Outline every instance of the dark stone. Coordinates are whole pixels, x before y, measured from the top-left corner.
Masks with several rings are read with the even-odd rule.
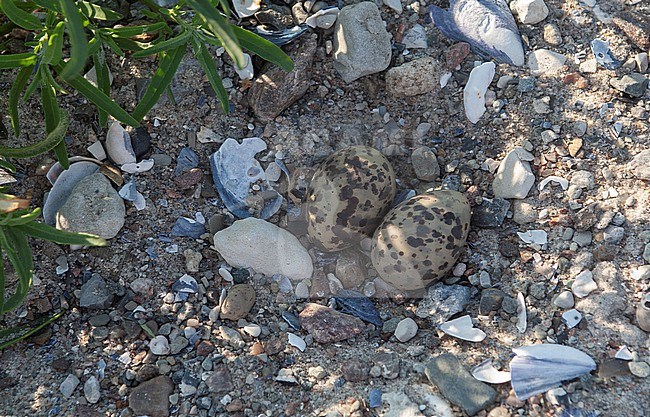
[[[107,314],[102,314],[90,317],[88,321],[91,325],[96,327],[103,326],[107,325],[110,321],[110,316]]]
[[[197,221],[192,221],[184,217],[180,217],[175,223],[172,228],[171,233],[172,236],[181,237],[189,237],[197,239],[205,232],[205,226]]]
[[[59,372],[65,372],[70,368],[71,362],[69,359],[65,358],[58,358],[53,360],[51,364],[52,368]]]
[[[615,259],[618,254],[620,250],[620,246],[612,244],[603,244],[596,247],[593,251],[594,261],[598,262],[611,261]]]
[[[134,132],[130,135],[132,148],[135,154],[138,159],[144,156],[149,150],[151,146],[151,137],[147,130],[142,127],[137,127]]]
[[[311,68],[317,44],[315,35],[306,36],[295,42],[293,49],[287,52],[294,63],[294,70],[287,72],[275,65],[269,65],[261,75],[257,77],[248,95],[248,101],[255,114],[260,120],[267,122],[273,119],[292,104],[301,98],[309,88],[312,72]]]
[[[227,393],[234,389],[234,387],[230,373],[225,365],[222,364],[215,366],[215,369],[210,376],[205,381],[208,388],[211,393],[220,394],[222,395]]]
[[[501,226],[511,205],[508,200],[500,198],[496,198],[494,199],[484,199],[481,205],[474,207],[473,214],[472,213],[471,223],[473,227],[484,228],[497,228]]]
[[[174,385],[171,379],[166,376],[159,376],[142,383],[135,388],[133,390],[129,396],[129,405],[135,415],[147,415],[151,417],[169,417],[169,396],[174,390]]]
[[[649,80],[646,76],[638,73],[632,73],[619,78],[614,78],[610,79],[610,85],[617,90],[636,98],[642,97],[647,89]]]
[[[588,230],[597,223],[600,216],[604,213],[604,209],[600,207],[599,203],[593,203],[583,208],[575,214],[574,222],[574,226],[575,230],[580,231],[586,231]]]
[[[400,359],[398,354],[393,352],[378,352],[373,358],[375,365],[380,367],[382,372],[382,376],[387,379],[394,379],[399,376],[400,366]]]
[[[48,326],[45,328],[40,330],[34,334],[30,337],[30,341],[36,344],[37,345],[43,345],[47,343],[50,339],[52,336],[52,330],[50,326]]]
[[[92,278],[84,284],[82,285],[80,293],[80,307],[91,309],[98,309],[107,308],[113,302],[113,295],[110,291],[104,279],[98,274],[93,274]]]
[[[489,288],[491,289],[484,289],[481,293],[481,297],[479,307],[479,315],[488,315],[490,312],[499,310],[501,307],[504,298],[506,294],[502,291],[497,289]]]
[[[509,258],[518,257],[520,253],[518,244],[515,243],[509,240],[499,241],[499,251],[504,257]]]
[[[626,376],[630,375],[630,373],[628,365],[628,361],[618,359],[614,358],[607,358],[601,363],[598,368],[598,376],[601,378],[611,378],[617,376]]]
[[[94,409],[87,405],[78,405],[75,410],[75,412],[74,417],[101,417],[104,415],[103,414]]]
[[[623,31],[637,47],[645,51],[650,50],[650,16],[628,11],[623,11],[614,16],[613,23]]]
[[[186,147],[181,150],[177,159],[177,165],[174,172],[174,176],[178,176],[185,172],[197,167],[199,162],[199,158],[196,152],[192,148]]]
[[[447,353],[436,357],[430,360],[426,366],[425,373],[430,382],[438,387],[443,396],[447,398],[450,402],[456,405],[465,411],[468,415],[473,416],[491,404],[496,398],[497,392],[486,384],[473,378],[471,374],[466,370],[455,356]]]
[[[192,168],[177,177],[173,180],[176,186],[181,190],[186,190],[191,188],[202,180],[203,176],[203,171],[199,168]]]
[[[345,380],[352,382],[359,382],[367,380],[369,376],[369,366],[361,361],[354,361],[346,362],[341,368],[341,372]]]
[[[313,336],[314,340],[320,343],[328,343],[342,341],[353,337],[362,332],[365,328],[363,321],[356,317],[342,313],[327,307],[313,303],[308,303],[299,316],[301,325],[307,332]]]

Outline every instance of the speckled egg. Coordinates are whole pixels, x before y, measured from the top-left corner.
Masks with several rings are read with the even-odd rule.
[[[338,251],[356,244],[365,237],[371,236],[388,210],[395,194],[395,175],[390,162],[376,149],[365,146],[353,146],[338,151],[327,158],[316,170],[309,187],[306,204],[307,226],[307,233],[311,241],[320,249],[326,251]]]
[[[371,257],[373,265],[382,279],[401,290],[416,290],[427,286],[443,277],[455,264],[466,242],[470,224],[471,210],[467,200],[459,191],[441,190],[413,197],[392,209],[386,216],[372,238]]]

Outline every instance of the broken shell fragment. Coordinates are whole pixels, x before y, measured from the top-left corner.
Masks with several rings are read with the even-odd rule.
[[[97,159],[101,161],[105,159],[106,159],[106,153],[103,146],[99,140],[98,140],[88,147],[87,148],[88,151]]]
[[[569,185],[569,181],[565,179],[557,176],[549,176],[544,179],[539,183],[538,188],[541,191],[545,188],[548,183],[552,181],[560,185],[563,190],[567,190]]]
[[[240,69],[235,66],[235,70],[239,77],[243,80],[251,80],[254,76],[254,70],[251,58],[249,54],[243,53],[244,58],[245,62],[244,66]]]
[[[244,18],[252,16],[256,12],[260,9],[261,5],[261,0],[232,0],[235,11],[240,18]]]
[[[488,359],[483,362],[472,369],[471,373],[474,378],[480,381],[489,383],[494,384],[499,384],[508,382],[511,380],[511,376],[510,372],[502,371],[497,370],[493,365],[491,359]]]
[[[486,335],[482,330],[473,327],[473,323],[471,318],[469,315],[465,315],[456,319],[448,321],[439,325],[439,329],[451,336],[464,340],[474,342],[480,342],[485,339]]]
[[[135,154],[132,147],[130,136],[127,131],[123,128],[119,122],[114,121],[109,128],[106,138],[106,148],[108,155],[116,164],[120,165],[137,162]]]
[[[516,325],[517,328],[520,333],[524,333],[527,328],[527,313],[525,301],[523,294],[519,291],[517,298],[517,311],[518,317]]]
[[[317,28],[328,29],[333,26],[337,19],[340,11],[338,7],[330,7],[332,8],[322,9],[306,19],[305,23],[312,28]]]
[[[495,74],[496,65],[492,62],[486,62],[474,68],[471,72],[467,83],[463,91],[463,97],[465,112],[468,119],[473,123],[477,123],[486,110],[485,103],[485,95],[490,84]]]
[[[517,398],[523,401],[533,396],[547,391],[560,385],[561,381],[569,380],[590,372],[596,368],[596,364],[590,356],[576,349],[566,346],[554,344],[538,344],[540,345],[525,346],[512,349],[515,355],[510,363],[511,377],[511,384]]]
[[[122,171],[133,174],[134,173],[145,172],[150,170],[154,165],[154,159],[147,159],[139,162],[132,163],[128,163],[121,166]]]
[[[567,311],[562,314],[562,320],[567,327],[567,328],[571,329],[578,325],[582,319],[582,315],[579,311],[575,309],[570,309],[572,310]]]
[[[521,240],[528,244],[536,244],[543,245],[547,243],[547,233],[542,230],[531,230],[524,232],[517,232],[517,234]]]
[[[646,295],[638,305],[636,309],[636,317],[638,325],[641,329],[647,332],[650,332],[650,294],[646,294]]]

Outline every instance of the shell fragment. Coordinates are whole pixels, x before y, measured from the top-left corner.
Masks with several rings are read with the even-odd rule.
[[[482,330],[473,327],[473,323],[471,318],[469,315],[465,315],[456,319],[448,321],[439,325],[439,329],[451,336],[464,340],[474,342],[480,342],[485,339],[486,335]]]
[[[511,376],[510,372],[502,371],[497,370],[493,365],[491,359],[488,359],[483,362],[472,369],[471,373],[474,378],[480,381],[489,383],[494,384],[499,384],[508,382],[511,380]]]

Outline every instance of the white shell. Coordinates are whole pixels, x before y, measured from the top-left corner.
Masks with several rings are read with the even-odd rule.
[[[144,197],[141,193],[136,191],[136,197],[133,203],[137,211],[140,211],[146,208],[146,201]]]
[[[134,173],[145,172],[150,170],[154,165],[154,159],[147,159],[139,162],[129,163],[125,164],[121,166],[121,170],[125,172],[133,174]]]
[[[448,71],[446,72],[444,72],[440,77],[440,87],[443,88],[447,85],[452,76],[452,73]]]
[[[103,146],[100,141],[96,140],[93,144],[88,147],[87,148],[88,151],[97,159],[101,161],[105,159],[106,159],[106,153]]]
[[[58,161],[51,166],[46,175],[46,177],[49,181],[51,185],[54,185],[58,178],[61,173],[65,171]],[[92,162],[101,167],[102,163],[99,159],[80,156],[69,157],[69,161],[71,165],[78,162],[84,161],[88,162]]]
[[[99,171],[99,165],[94,162],[86,161],[80,161],[70,165],[69,169],[62,172],[57,176],[53,186],[46,198],[43,207],[43,217],[46,224],[53,226],[56,224],[56,214],[61,207],[65,204],[75,186],[84,178]]]
[[[556,176],[549,176],[542,180],[538,186],[538,190],[542,191],[548,183],[552,181],[559,184],[563,190],[567,190],[568,188],[569,183],[566,179]]]
[[[582,314],[577,310],[576,309],[572,309],[567,311],[562,314],[562,320],[569,329],[573,328],[579,324],[582,318]]]
[[[464,340],[474,342],[480,342],[485,339],[486,335],[482,330],[473,327],[473,323],[471,318],[469,315],[465,315],[456,319],[445,322],[439,325],[439,329],[451,336]]]
[[[492,62],[486,62],[474,68],[471,72],[467,83],[463,91],[463,97],[466,116],[473,124],[477,123],[486,110],[485,103],[485,95],[490,84],[495,74],[496,65]]]
[[[474,378],[480,381],[495,384],[499,384],[508,382],[511,380],[511,376],[510,372],[502,371],[497,370],[492,364],[492,360],[490,359],[485,360],[485,361],[473,368],[471,372]]]
[[[525,300],[523,294],[519,291],[517,298],[517,308],[518,318],[516,326],[520,333],[524,333],[527,328],[527,314]]]
[[[151,340],[149,344],[149,348],[154,355],[165,355],[170,352],[170,348],[169,343],[166,337],[161,335],[158,335]]]
[[[510,364],[512,386],[517,398],[523,401],[537,394],[543,393],[558,386],[561,381],[572,379],[596,369],[596,363],[586,354],[576,349],[566,346],[554,344],[540,344],[538,345],[526,346],[512,349],[515,355]]]
[[[260,9],[261,5],[261,0],[232,0],[235,11],[240,18],[250,17],[251,16]]]
[[[260,326],[256,324],[249,324],[245,326],[244,325],[243,329],[246,333],[253,337],[257,337],[261,334],[261,330],[262,331]]]
[[[229,270],[224,267],[220,267],[218,271],[219,275],[226,281],[228,282],[232,282],[235,280]]]
[[[630,361],[634,359],[632,352],[628,349],[626,345],[623,345],[617,352],[614,358],[623,360]]]
[[[324,29],[328,29],[333,26],[337,19],[340,10],[336,7],[331,7],[333,8],[322,9],[307,18],[305,22],[309,27],[314,28],[318,27]]]
[[[290,344],[298,349],[303,353],[306,348],[306,343],[303,339],[296,335],[292,333],[288,333],[288,340],[289,344]]]
[[[243,80],[248,79],[248,80],[252,79],[254,75],[254,71],[252,61],[250,55],[246,53],[244,53],[245,64],[243,68],[241,69],[240,69],[235,66],[235,70],[239,77]]]
[[[537,244],[542,245],[547,243],[547,233],[542,230],[531,230],[524,232],[517,232],[517,234],[525,243],[530,244]]]
[[[571,288],[574,295],[580,298],[584,298],[599,287],[593,279],[593,275],[591,271],[585,270],[576,276]]]
[[[137,162],[135,154],[132,147],[130,137],[129,135],[119,122],[114,121],[109,128],[106,139],[106,148],[108,155],[116,164],[120,165]]]

